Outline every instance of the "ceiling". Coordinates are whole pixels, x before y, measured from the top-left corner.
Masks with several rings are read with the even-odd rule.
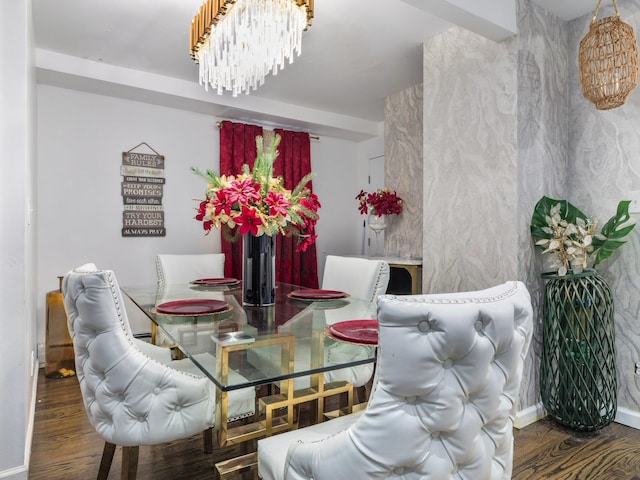
[[[422,72],[422,41],[445,31],[451,24],[404,0],[316,0],[314,24],[303,34],[302,55],[275,76],[267,77],[264,85],[250,95],[252,102],[264,99],[372,122],[380,122],[384,120],[383,102],[385,97],[421,82]],[[188,55],[188,33],[190,22],[203,0],[33,0],[33,11],[36,49],[55,52],[90,61],[147,72],[192,83],[198,83],[198,68]],[[593,11],[593,0],[533,0],[567,21]],[[206,98],[212,103],[247,105],[247,100],[232,97],[228,92],[221,99],[214,91],[209,91]]]

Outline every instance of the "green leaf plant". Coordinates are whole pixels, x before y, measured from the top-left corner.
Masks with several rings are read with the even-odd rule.
[[[530,230],[536,246],[543,249],[543,255],[548,255],[549,265],[560,276],[566,275],[570,272],[580,273],[586,269],[593,268],[611,256],[614,251],[626,242],[625,237],[635,228],[635,224],[626,224],[630,219],[629,211],[630,200],[619,201],[616,214],[607,221],[599,232],[596,232],[597,221],[592,221],[580,210],[566,200],[558,200],[543,196],[535,206],[531,221]]]

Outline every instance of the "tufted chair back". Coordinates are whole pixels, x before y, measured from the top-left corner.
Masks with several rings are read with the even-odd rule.
[[[106,443],[105,453],[109,446],[121,445],[126,447],[164,443],[205,431],[214,425],[215,386],[206,378],[174,369],[157,361],[147,352],[143,352],[131,334],[117,281],[112,271],[97,271],[94,265],[88,264],[70,272],[63,278],[63,296],[76,357],[76,370],[86,411],[91,423]],[[146,350],[167,350],[148,344]]]
[[[156,256],[156,261],[157,279],[159,284],[185,284],[200,278],[208,278],[223,277],[224,273],[225,253],[214,253],[212,254],[160,254]]]
[[[200,278],[209,278],[224,277],[225,253],[214,253],[212,254],[157,254],[156,259],[156,268],[158,288],[157,304],[176,299],[171,296],[171,290],[176,285],[183,285]],[[165,332],[152,325],[151,342],[157,345],[169,346],[173,343],[168,337]],[[208,291],[203,292],[191,291],[190,298],[207,298],[218,297],[221,301],[224,297],[220,291],[217,296]]]
[[[260,441],[258,446],[259,472],[264,479],[313,480],[347,479],[506,480],[511,478],[513,451],[512,421],[516,410],[524,359],[528,351],[532,330],[532,309],[528,292],[521,282],[509,282],[483,291],[453,294],[406,296],[381,296],[378,302],[379,344],[376,387],[365,411]]]
[[[322,289],[328,289],[344,291],[357,298],[375,301],[378,296],[384,294],[388,286],[390,275],[389,265],[386,261],[352,257],[347,257],[328,255],[325,262],[322,285]]]
[[[322,284],[323,289],[341,290],[348,293],[353,297],[375,302],[379,296],[385,294],[390,278],[390,268],[387,262],[383,260],[328,255],[326,258]],[[364,386],[369,382],[373,373],[373,365],[369,363],[348,368],[329,371],[325,373],[325,382],[340,381],[348,381],[358,388],[360,402],[364,400],[365,392]],[[371,356],[371,346],[338,343],[328,347],[325,351],[325,364],[340,363],[347,361],[353,361]],[[335,323],[331,310],[323,312],[327,326]],[[346,317],[352,319],[369,318],[369,315],[354,311],[351,315]],[[338,316],[341,321],[345,318],[344,307]]]

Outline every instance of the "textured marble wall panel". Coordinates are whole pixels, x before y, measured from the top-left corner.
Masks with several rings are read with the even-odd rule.
[[[392,256],[422,257],[423,234],[422,230],[423,218],[422,212],[423,202],[423,109],[422,84],[393,95],[385,99],[385,185],[397,192],[404,202],[403,212],[394,219],[391,226],[386,233],[385,244],[386,252]]]
[[[486,287],[513,278],[524,281],[531,293],[536,319],[532,348],[526,362],[519,408],[523,409],[539,403],[539,372],[541,345],[541,303],[543,289],[539,254],[535,252],[529,231],[530,220],[534,205],[542,195],[563,196],[566,191],[568,168],[568,104],[567,25],[529,2],[522,0],[518,4],[519,36],[499,44],[487,41],[467,31],[455,28],[424,44],[424,245],[425,271],[423,280],[429,291],[459,291]]]
[[[495,43],[468,31],[456,27],[426,42],[424,48],[424,201],[423,289],[430,292],[462,291],[485,288],[516,277],[518,260],[517,225],[518,206],[517,199],[516,65],[517,55],[514,41]]]
[[[563,199],[566,191],[569,159],[568,150],[568,66],[567,62],[568,36],[567,23],[560,20],[528,1],[521,0],[518,5],[518,150],[518,198],[520,214],[518,218],[519,267],[518,278],[526,284],[530,292],[535,316],[535,327],[529,357],[525,363],[520,401],[520,409],[534,405],[540,401],[540,363],[542,347],[542,302],[544,287],[541,277],[542,264],[540,252],[535,251],[529,228],[534,205],[544,195]]]
[[[570,117],[569,142],[572,159],[572,169],[569,175],[570,200],[587,214],[604,222],[614,214],[618,201],[629,198],[629,192],[640,190],[640,89],[636,88],[623,106],[607,111],[596,110],[592,103],[585,99],[581,91],[577,60],[579,41],[589,30],[590,15],[570,22],[569,76],[570,90]],[[618,406],[640,413],[640,383],[633,373],[634,363],[640,360],[640,227],[636,227],[626,244],[597,269],[610,285],[614,294],[618,377]],[[636,0],[617,0],[622,20],[632,25],[637,35],[640,31],[640,3]],[[598,18],[614,14],[613,7],[605,1],[605,6]],[[632,216],[635,222],[640,221],[640,214]]]
[[[531,293],[537,318],[531,353],[525,364],[520,410],[539,402],[539,370],[541,346],[542,289],[540,253],[535,251],[528,231],[534,204],[543,195],[567,198],[593,216],[606,220],[614,211],[618,201],[633,191],[640,191],[640,93],[634,92],[624,106],[608,112],[598,111],[582,97],[577,67],[578,42],[588,30],[590,15],[568,24],[526,0],[518,0],[518,37],[497,45],[456,27],[424,44],[424,161],[423,170],[424,224],[423,245],[425,291],[457,291],[484,287],[512,277],[525,281]],[[640,412],[640,386],[633,374],[633,364],[640,359],[640,227],[625,246],[599,270],[612,286],[616,305],[616,325],[619,375],[619,406]],[[637,30],[640,23],[640,4],[632,0],[619,0],[621,16]],[[611,8],[605,6],[600,16],[612,14]]]

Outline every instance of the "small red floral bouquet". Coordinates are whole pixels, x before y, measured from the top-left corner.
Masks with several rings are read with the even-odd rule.
[[[263,140],[261,136],[256,137],[257,156],[252,173],[248,165],[244,165],[242,174],[235,176],[221,176],[210,170],[203,172],[192,166],[192,171],[207,180],[206,199],[200,201],[195,219],[202,222],[204,230],[208,234],[214,226],[222,231],[226,239],[235,240],[240,235],[248,233],[256,236],[281,234],[286,236],[293,235],[298,237],[297,251],[306,251],[308,247],[314,243],[317,237],[313,231],[319,217],[317,212],[321,205],[317,197],[305,185],[313,178],[313,174],[306,175],[292,192],[284,187],[282,177],[273,177],[273,164],[278,154],[277,148],[281,137],[277,135],[265,151],[263,147]]]
[[[361,190],[359,194],[355,197],[359,202],[358,210],[362,214],[368,214],[370,209],[372,215],[378,216],[387,215],[396,215],[401,213],[403,209],[403,200],[393,190],[386,188],[384,189],[378,189],[377,191],[370,193]]]

